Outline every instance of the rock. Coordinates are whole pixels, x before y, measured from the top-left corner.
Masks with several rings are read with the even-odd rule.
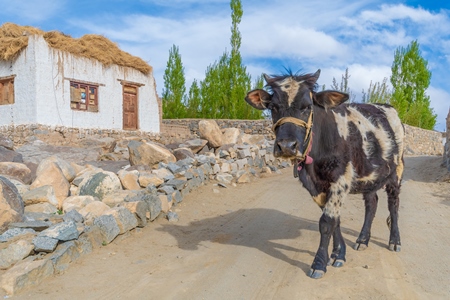
[[[138,182],[139,176],[139,172],[135,170],[136,171],[130,171],[120,170],[117,174],[119,178],[124,189],[129,190],[139,190],[140,186]]]
[[[145,188],[150,185],[153,185],[157,187],[164,183],[164,179],[162,178],[161,178],[155,174],[148,172],[141,172],[140,171],[138,180],[140,186]],[[172,176],[173,178],[173,174],[169,174]]]
[[[138,223],[137,219],[136,218],[133,213],[132,213],[125,207],[115,207],[104,213],[107,215],[112,215],[115,219],[118,225],[120,230],[119,234],[122,234],[128,231],[137,227]]]
[[[106,204],[100,201],[95,201],[93,202],[88,204],[78,212],[84,217],[85,221],[85,223],[89,223],[93,221],[96,218],[102,215],[108,210],[111,208]]]
[[[24,215],[24,204],[22,199],[17,189],[9,180],[2,176],[0,176],[0,232],[4,232],[7,228],[7,224],[14,222],[22,222]]]
[[[186,180],[176,179],[171,179],[165,183],[165,185],[174,187],[174,188],[178,190],[182,190],[185,186],[187,182]]]
[[[267,141],[264,135],[258,135],[242,134],[238,139],[237,143],[240,144],[259,145],[266,143]]]
[[[156,187],[152,186],[148,186],[145,190],[141,191],[135,195],[126,199],[126,202],[130,202],[141,201],[145,202],[147,206],[147,210],[150,214],[149,218],[151,222],[152,221],[156,219],[161,212],[162,208],[161,206],[161,202],[157,194]]]
[[[31,234],[35,234],[37,232],[36,231],[30,228],[10,228],[2,234],[0,236],[0,243],[6,242],[14,238],[19,236]]]
[[[216,175],[215,178],[219,183],[228,184],[232,183],[233,177],[231,174],[224,173],[220,173]]]
[[[8,178],[11,182],[12,183],[15,185],[18,190],[18,191],[21,196],[30,190],[29,185],[27,185],[20,181],[12,178]]]
[[[98,139],[92,138],[85,139],[80,143],[82,147],[89,148],[100,148],[103,154],[104,153],[108,153],[113,152],[117,143],[115,139],[110,137],[106,137]]]
[[[53,264],[51,260],[45,259],[34,261],[30,259],[17,264],[2,275],[0,283],[2,288],[10,295],[17,293],[28,287],[39,284],[48,277],[52,276],[54,272]]]
[[[30,221],[26,220],[28,221],[14,223],[10,223],[9,226],[12,229],[30,229],[34,231],[39,231],[39,232],[49,228],[49,227],[53,225],[54,224],[50,221],[32,220]]]
[[[12,178],[12,179],[16,179],[24,183],[25,184],[30,184],[31,182],[31,171],[26,165],[22,163],[12,162],[0,162],[0,175],[6,176]]]
[[[33,240],[32,242],[34,246],[34,250],[37,252],[45,252],[49,253],[54,251],[59,241],[58,239],[53,238],[45,236],[36,236]]]
[[[148,208],[147,204],[143,201],[137,201],[133,202],[124,202],[119,205],[122,206],[126,208],[132,213],[133,213],[136,218],[137,222],[138,222],[137,227],[145,227],[147,224],[147,220],[146,215]]]
[[[223,135],[220,129],[215,120],[201,120],[199,123],[199,131],[201,138],[206,139],[211,147],[215,148],[219,147],[224,144],[223,143]]]
[[[98,226],[100,228],[102,235],[104,239],[103,242],[104,244],[108,244],[112,242],[119,234],[120,233],[120,229],[113,215],[103,215],[94,219],[94,225]]]
[[[6,137],[7,136],[0,135],[0,147],[3,147],[9,150],[14,150],[13,148],[14,144],[12,140]]]
[[[84,222],[84,218],[83,217],[78,211],[73,209],[74,210],[71,210],[63,216],[63,221],[66,222],[72,221],[76,223],[82,223]]]
[[[251,177],[249,173],[245,171],[241,171],[241,172],[238,176],[236,180],[236,183],[242,184],[243,183],[250,183],[251,181]]]
[[[63,201],[63,205],[62,208],[65,213],[67,213],[71,211],[71,210],[75,210],[79,211],[80,210],[90,203],[96,201],[94,197],[89,195],[80,196],[78,195],[76,196],[71,196],[67,198]]]
[[[177,161],[182,160],[189,157],[192,158],[194,158],[194,154],[192,150],[189,148],[178,148],[174,150],[173,149],[173,154],[176,158]]]
[[[49,258],[53,263],[55,274],[60,274],[64,272],[68,268],[71,263],[75,261],[80,257],[80,253],[78,249],[77,245],[75,241],[69,241],[59,245],[56,250]]]
[[[25,206],[41,203],[49,203],[56,207],[59,207],[59,203],[55,195],[53,187],[50,185],[46,185],[31,190],[25,193],[22,197]]]
[[[79,233],[77,229],[76,223],[72,221],[68,221],[70,222],[64,222],[53,225],[47,229],[41,232],[38,236],[43,237],[48,237],[57,239],[61,241],[67,241],[75,239],[77,239],[79,235]]]
[[[193,153],[197,153],[203,149],[209,141],[202,139],[192,139],[194,140],[189,140],[181,144],[176,148],[190,148]]]
[[[10,245],[6,248],[0,250],[0,269],[6,269],[30,255],[34,248],[34,246],[29,242],[25,240],[20,240]]]
[[[51,185],[53,187],[55,195],[59,203],[58,208],[61,208],[63,200],[69,195],[70,184],[63,173],[61,169],[57,164],[53,162],[49,162],[45,169],[41,169],[39,173],[35,174],[38,175],[31,185],[30,190],[47,185]]]
[[[37,204],[27,205],[25,208],[25,213],[36,212],[34,213],[39,213],[54,214],[58,213],[58,208],[50,203],[39,203]]]
[[[238,138],[240,134],[240,130],[236,128],[227,128],[223,130],[223,144],[235,144],[238,142]]]
[[[161,178],[165,181],[167,181],[171,179],[175,178],[175,177],[172,172],[171,172],[165,168],[161,168],[159,169],[154,170],[151,172],[160,178]]]
[[[102,202],[106,204],[110,207],[114,207],[119,204],[124,202],[127,197],[131,195],[131,196],[135,194],[135,191],[123,190],[117,190],[119,191],[114,191],[114,192],[107,195],[103,198]]]
[[[21,154],[16,152],[11,149],[7,149],[6,147],[0,145],[0,162],[10,162],[23,163],[23,158]]]
[[[173,202],[169,199],[167,195],[161,194],[157,196],[159,197],[159,199],[161,202],[161,211],[165,213],[167,213],[171,208],[173,204]]]
[[[169,211],[166,216],[169,222],[177,222],[179,221],[179,217],[177,213],[175,212]]]
[[[102,171],[93,174],[86,179],[80,184],[79,189],[79,195],[90,195],[97,198],[101,200],[107,195],[122,189],[122,185],[118,177],[114,173],[106,171]]]
[[[25,163],[29,163],[39,164],[43,160],[53,155],[57,154],[61,158],[69,162],[81,162],[96,161],[99,156],[99,149],[83,148],[79,148],[71,146],[55,146],[49,145],[39,140],[37,140],[31,143],[26,144],[16,149],[16,152],[23,154],[23,159]]]
[[[170,152],[170,150],[159,144],[151,142],[146,142],[146,143],[135,141],[131,141],[128,145],[130,160],[130,165],[142,165],[140,164],[151,166],[156,165],[160,162],[168,163],[171,162],[175,162],[176,160],[175,156]]]
[[[75,178],[77,173],[74,167],[68,162],[64,160],[59,157],[54,155],[45,159],[40,162],[38,167],[36,171],[36,177],[37,175],[38,177],[41,172],[45,172],[46,169],[50,168],[52,163],[55,163],[61,170],[68,182],[70,182]]]

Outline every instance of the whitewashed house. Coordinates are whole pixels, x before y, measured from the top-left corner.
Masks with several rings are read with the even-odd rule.
[[[116,64],[106,65],[98,60],[51,47],[43,35],[24,32],[24,38],[28,38],[28,45],[24,48],[11,60],[0,59],[0,126],[10,125],[35,124],[62,126],[72,128],[114,129],[137,130],[159,133],[161,108],[151,67],[147,65],[147,74],[131,66],[120,66]],[[119,54],[143,61],[122,51]]]

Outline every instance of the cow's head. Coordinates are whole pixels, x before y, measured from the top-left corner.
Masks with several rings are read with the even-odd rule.
[[[320,70],[315,73],[303,75],[287,75],[272,77],[264,74],[269,92],[261,89],[254,90],[249,92],[245,99],[254,108],[262,110],[266,109],[270,110],[274,126],[273,130],[276,136],[274,147],[274,154],[276,157],[295,158],[300,160],[304,159],[312,138],[312,128],[314,116],[313,104],[318,105],[326,109],[332,108],[340,104],[348,99],[348,94],[343,93],[336,91],[329,91],[315,92],[317,79],[319,78]]]

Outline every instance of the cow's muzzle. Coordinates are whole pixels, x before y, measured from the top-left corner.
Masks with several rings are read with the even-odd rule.
[[[295,140],[287,139],[283,139],[277,140],[274,146],[274,157],[284,157],[294,159],[297,161],[302,162],[305,160],[311,150],[312,136],[313,114],[312,108],[307,122],[297,118],[291,117],[285,117],[280,119],[273,125],[272,129],[275,134],[276,129],[280,126],[286,123],[291,123],[297,126],[302,127],[306,129],[305,137],[303,141],[303,153],[299,149],[299,143]]]

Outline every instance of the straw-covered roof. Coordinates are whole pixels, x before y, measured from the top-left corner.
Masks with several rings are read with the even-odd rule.
[[[45,32],[37,28],[29,26],[22,26],[11,23],[4,23],[0,28],[0,60],[9,61],[15,59],[23,49],[28,46],[28,35],[41,35],[45,39],[49,46],[55,49],[68,52],[76,56],[80,56],[95,59],[99,61],[106,66],[113,64],[126,67],[130,67],[138,70],[145,74],[149,74],[153,68],[150,65],[140,58],[132,55],[119,49],[117,44],[100,35],[90,34],[85,35],[80,38],[74,38],[57,31],[53,31]]]

